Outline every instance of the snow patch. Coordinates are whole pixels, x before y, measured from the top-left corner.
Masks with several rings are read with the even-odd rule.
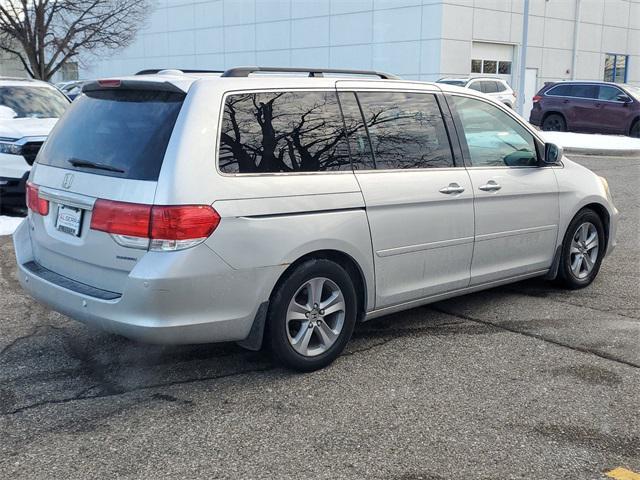
[[[24,217],[20,217],[0,216],[0,235],[12,235],[17,227],[24,219]]]
[[[603,150],[638,150],[640,153],[640,139],[630,137],[615,135],[587,134],[568,132],[556,132],[544,131],[540,134],[550,142],[565,148]]]

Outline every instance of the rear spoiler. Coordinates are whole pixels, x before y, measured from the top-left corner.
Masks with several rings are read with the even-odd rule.
[[[109,90],[135,90],[158,91],[162,91],[182,94],[187,95],[184,91],[175,85],[169,82],[161,82],[137,80],[125,80],[110,79],[106,80],[99,80],[90,82],[84,85],[82,89],[82,93]]]

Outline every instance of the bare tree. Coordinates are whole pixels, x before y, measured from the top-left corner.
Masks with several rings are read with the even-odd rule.
[[[132,42],[138,29],[142,26],[150,8],[149,2],[145,0],[0,0],[0,49],[16,56],[30,75],[35,78],[49,80],[66,63],[81,55],[95,55],[126,47]]]

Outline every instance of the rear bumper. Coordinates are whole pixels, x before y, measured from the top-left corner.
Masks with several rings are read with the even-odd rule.
[[[21,223],[13,237],[18,267],[18,279],[23,288],[38,301],[61,313],[88,325],[148,343],[171,344],[205,343],[243,340],[248,336],[260,304],[268,299],[271,289],[284,267],[273,267],[248,270],[233,270],[204,244],[181,252],[148,252],[138,263],[130,273],[121,293],[90,290],[92,287],[67,279],[38,266],[31,247],[29,218]]]
[[[529,123],[536,126],[541,126],[542,116],[542,109],[538,106],[534,104],[534,105],[529,115]]]

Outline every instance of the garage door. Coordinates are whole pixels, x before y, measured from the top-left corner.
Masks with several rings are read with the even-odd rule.
[[[473,42],[472,49],[471,74],[473,76],[485,75],[492,76],[496,76],[505,80],[513,87],[513,81],[514,75],[513,68],[514,46],[506,44],[482,42]]]

